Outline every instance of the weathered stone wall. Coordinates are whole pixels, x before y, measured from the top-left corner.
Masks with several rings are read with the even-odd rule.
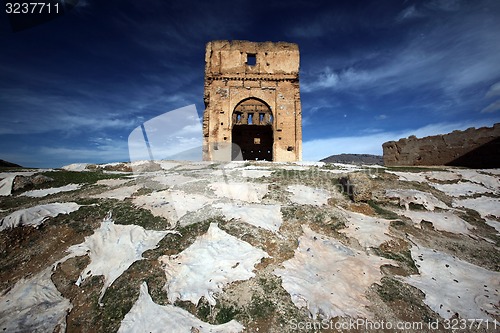
[[[500,167],[500,122],[491,127],[485,127],[477,129],[471,128],[464,131],[457,131],[444,135],[439,135],[426,137],[419,139],[414,136],[396,141],[387,142],[383,144],[384,165],[389,166],[420,166],[443,165],[461,166],[475,168],[489,168]]]
[[[241,148],[244,150],[255,150],[258,154],[261,150],[258,142],[271,142],[272,146],[263,147],[275,161],[294,161],[301,160],[302,148],[301,109],[299,86],[299,50],[297,44],[281,42],[276,43],[268,42],[261,43],[245,41],[213,41],[206,44],[205,90],[204,95],[205,109],[203,121],[203,131],[204,139],[203,156],[205,160],[213,160],[216,155],[214,148],[221,144],[229,143],[246,144],[241,142],[233,142],[233,133],[237,139],[246,136],[246,143],[250,138],[255,145]],[[267,128],[259,127],[264,122],[254,121],[260,116],[265,117]],[[258,137],[261,129],[271,134],[262,134],[265,138]],[[249,114],[253,115],[254,122],[248,120]],[[244,126],[236,127],[239,131],[235,131],[235,126],[241,125],[244,120]],[[255,104],[255,112],[250,108]],[[261,112],[263,105],[266,110]],[[248,138],[249,134],[256,137]]]

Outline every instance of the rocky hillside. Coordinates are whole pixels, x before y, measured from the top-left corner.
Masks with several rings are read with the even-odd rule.
[[[20,165],[13,163],[0,159],[0,168],[23,168]]]
[[[451,332],[452,325],[473,325],[473,332],[498,332],[500,316],[500,252],[500,170],[390,168],[342,164],[306,163],[234,162],[230,163],[159,161],[97,165],[72,165],[60,170],[26,170],[0,173],[0,330],[9,332],[322,332]]]
[[[379,165],[384,166],[383,160],[383,156],[378,155],[362,154],[340,154],[338,155],[332,155],[328,157],[321,160],[321,162],[332,163],[341,163],[365,165]]]

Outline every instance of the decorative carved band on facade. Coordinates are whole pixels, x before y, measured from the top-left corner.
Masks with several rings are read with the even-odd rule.
[[[298,76],[288,77],[269,77],[265,76],[259,77],[253,77],[249,78],[245,76],[207,76],[206,79],[208,81],[219,81],[223,80],[244,81],[269,81],[282,82],[286,81],[294,83],[298,83],[299,81]]]

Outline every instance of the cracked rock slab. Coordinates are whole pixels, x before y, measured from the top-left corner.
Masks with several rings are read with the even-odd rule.
[[[349,211],[339,208],[343,216],[347,219],[346,228],[338,231],[345,234],[351,238],[357,239],[361,246],[365,248],[370,247],[378,247],[383,243],[392,239],[389,235],[390,220],[368,216],[363,214]]]
[[[435,208],[448,209],[449,207],[443,202],[435,197],[433,194],[417,190],[409,189],[392,189],[390,190],[386,190],[386,197],[398,199],[401,206],[405,206],[406,210],[409,210],[409,204],[411,203],[419,205],[422,205],[425,209],[433,211]]]
[[[212,203],[214,200],[205,196],[200,194],[186,193],[182,191],[175,191],[165,190],[151,193],[147,195],[139,196],[133,199],[134,205],[149,210],[153,215],[163,217],[169,220],[172,228],[185,214],[196,211],[208,204]]]
[[[49,267],[29,279],[22,279],[16,283],[12,289],[0,297],[0,331],[7,332],[65,332],[66,324],[66,317],[72,308],[70,301],[62,296],[55,286],[51,279],[51,268]]]
[[[292,193],[290,199],[293,203],[305,205],[310,205],[321,206],[327,204],[328,200],[331,196],[329,192],[323,189],[319,189],[303,185],[291,185],[287,187],[287,191]]]
[[[79,285],[86,279],[92,276],[104,275],[104,285],[101,290],[99,301],[100,302],[107,288],[136,261],[143,259],[142,253],[148,250],[155,248],[158,242],[168,233],[177,233],[172,231],[156,231],[148,230],[136,225],[116,225],[109,214],[101,224],[100,228],[96,230],[93,235],[86,237],[84,242],[80,244],[74,245],[68,248],[68,255],[54,264],[54,267],[63,262],[71,258],[79,256],[89,255],[91,262],[81,273],[76,284]]]
[[[0,231],[3,230],[20,226],[26,226],[37,227],[49,218],[58,216],[60,214],[68,214],[78,210],[81,206],[73,202],[69,202],[65,203],[54,203],[36,206],[16,211],[7,216],[0,221]]]
[[[207,233],[197,238],[193,244],[177,255],[159,257],[159,260],[163,265],[167,280],[165,287],[169,301],[173,303],[177,300],[189,301],[196,305],[201,297],[205,297],[212,306],[216,305],[215,294],[221,292],[224,286],[236,281],[247,280],[254,276],[253,270],[256,264],[260,262],[262,258],[269,257],[267,253],[221,230],[216,223],[211,223]]]
[[[54,194],[64,192],[74,191],[80,189],[82,186],[82,184],[69,184],[64,186],[45,189],[42,189],[27,191],[21,194],[21,196],[35,197],[36,198],[43,197],[45,196]]]
[[[380,265],[396,265],[394,261],[353,250],[334,239],[314,232],[308,226],[303,226],[303,234],[299,239],[299,245],[293,258],[284,262],[283,267],[275,270],[274,274],[281,277],[283,287],[291,296],[293,302],[298,308],[306,307],[315,320],[319,315],[326,319],[340,316],[371,318],[372,315],[367,308],[370,304],[365,293],[372,284],[379,282],[383,275],[380,270]]]
[[[283,223],[280,205],[261,205],[257,204],[237,205],[221,203],[216,203],[213,208],[220,209],[226,218],[233,219],[239,219],[244,222],[260,228],[268,230],[277,234],[282,223]]]
[[[186,333],[191,333],[195,332],[202,333],[237,333],[243,331],[244,326],[234,320],[228,322],[220,325],[212,325],[202,321],[182,308],[171,305],[161,305],[154,303],[149,293],[146,282],[143,282],[140,288],[140,294],[138,299],[122,321],[118,332],[123,333],[131,333],[156,332],[161,333],[165,332]]]
[[[403,281],[421,290],[425,293],[424,303],[443,318],[448,319],[458,313],[461,319],[480,319],[494,321],[493,316],[500,316],[498,305],[500,301],[499,287],[500,283],[500,273],[488,270],[461,260],[445,253],[428,248],[414,246],[411,250],[411,254],[419,270],[419,275],[413,275],[402,278]]]
[[[233,183],[216,182],[209,185],[209,186],[215,193],[217,197],[222,198],[226,198],[234,200],[246,202],[255,203],[261,202],[262,198],[266,195],[268,191],[267,184],[249,183]]]
[[[422,221],[430,222],[436,230],[444,231],[453,233],[458,234],[470,235],[472,233],[469,231],[476,228],[470,224],[454,214],[453,212],[440,212],[418,211],[404,211],[402,210],[395,212],[401,215],[411,219],[415,226],[419,226]]]

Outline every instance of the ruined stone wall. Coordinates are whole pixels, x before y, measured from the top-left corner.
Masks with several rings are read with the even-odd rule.
[[[491,127],[485,127],[477,129],[471,128],[464,131],[457,131],[444,135],[431,136],[419,139],[414,136],[396,141],[387,142],[383,144],[383,148],[384,162],[385,166],[421,166],[442,165],[461,166],[475,168],[496,168],[500,167],[500,122]]]
[[[256,121],[263,104],[268,110],[265,116],[267,123],[272,146],[268,149],[273,161],[294,161],[301,160],[302,148],[301,109],[299,87],[299,50],[297,44],[281,42],[276,43],[268,42],[261,43],[245,41],[213,41],[206,44],[205,88],[204,93],[205,110],[203,120],[203,133],[204,139],[203,154],[204,160],[215,160],[214,150],[219,144],[233,143],[233,133],[238,133],[237,137],[246,136],[255,141],[255,147],[243,147],[244,151],[256,148],[256,152],[260,152],[259,142],[268,142],[270,138],[251,138],[247,136],[258,136],[260,122]],[[238,111],[247,110],[252,104],[259,105],[254,114],[254,121],[250,124],[247,113],[243,113],[241,120]],[[234,126],[239,126],[243,120],[246,126],[237,127],[240,131],[236,132]],[[239,119],[240,124],[235,124],[235,119]],[[242,105],[246,100],[248,105]]]

